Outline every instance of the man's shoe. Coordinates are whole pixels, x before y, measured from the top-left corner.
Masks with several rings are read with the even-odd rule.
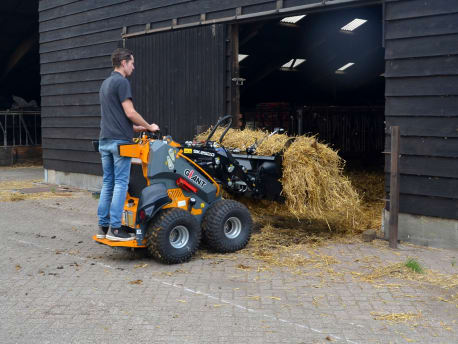
[[[96,236],[97,239],[105,239],[106,237],[106,235],[108,231],[109,227],[101,226],[99,226],[99,228],[98,232]]]
[[[124,229],[122,228],[111,228],[107,235],[106,234],[106,239],[113,241],[128,241],[135,240],[135,236],[133,236]]]

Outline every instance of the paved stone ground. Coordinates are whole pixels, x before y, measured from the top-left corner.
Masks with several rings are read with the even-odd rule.
[[[457,251],[431,249],[404,244],[396,251],[389,250],[385,241],[377,240],[372,243],[363,243],[357,240],[349,243],[332,242],[321,247],[306,248],[295,254],[313,263],[293,268],[271,267],[245,253],[222,255],[200,254],[189,263],[170,266],[162,265],[147,257],[146,252],[115,249],[95,243],[90,238],[95,230],[97,201],[89,193],[76,190],[64,196],[0,203],[0,226],[3,237],[0,243],[0,337],[3,343],[214,343],[457,343],[458,308],[457,303]],[[409,257],[415,257],[424,267],[441,273],[438,277],[447,282],[442,284],[388,276],[373,283],[361,281],[361,277],[377,268],[404,261]],[[0,168],[0,183],[10,180],[42,178],[42,168]],[[378,319],[376,315],[409,314],[414,318],[403,322]]]

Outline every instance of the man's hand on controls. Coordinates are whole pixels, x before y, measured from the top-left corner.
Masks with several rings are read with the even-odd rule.
[[[153,123],[149,125],[147,129],[148,131],[155,132],[160,130],[159,126],[157,124]]]

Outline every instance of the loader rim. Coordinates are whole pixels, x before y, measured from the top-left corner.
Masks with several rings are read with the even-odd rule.
[[[189,240],[189,233],[188,229],[184,226],[183,225],[179,225],[179,226],[174,227],[171,231],[169,235],[169,241],[171,246],[177,249],[181,248],[187,245],[187,244]]]
[[[145,238],[148,252],[156,259],[165,264],[175,264],[189,261],[196,251],[200,243],[201,237],[201,229],[197,220],[188,212],[179,208],[168,208],[160,211],[148,225]],[[171,242],[171,232],[178,227],[185,227],[189,235],[186,244],[179,248],[174,247]],[[172,235],[172,241],[176,241]]]
[[[225,221],[224,228],[224,233],[227,238],[232,239],[237,238],[240,234],[242,230],[242,224],[239,218],[237,217],[230,217]]]

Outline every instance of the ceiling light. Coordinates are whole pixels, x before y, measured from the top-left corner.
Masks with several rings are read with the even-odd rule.
[[[296,59],[292,59],[286,63],[280,67],[284,68],[292,68],[293,64],[295,60]]]
[[[363,19],[359,19],[357,18],[355,19],[341,28],[342,31],[353,31],[360,26],[367,22],[367,20]]]
[[[293,68],[299,67],[298,66],[306,61],[305,59],[296,59],[295,64],[294,62]]]
[[[292,59],[283,65],[282,64],[281,69],[286,70],[292,70],[300,65],[306,61],[306,59],[302,59],[296,58],[298,59]]]
[[[242,54],[238,54],[238,62],[241,62],[242,61],[250,55]]]
[[[298,16],[285,17],[280,21],[284,23],[295,24],[306,16],[307,15],[300,15]]]
[[[339,72],[342,72],[349,68],[350,67],[354,65],[354,63],[350,62],[336,70]]]

